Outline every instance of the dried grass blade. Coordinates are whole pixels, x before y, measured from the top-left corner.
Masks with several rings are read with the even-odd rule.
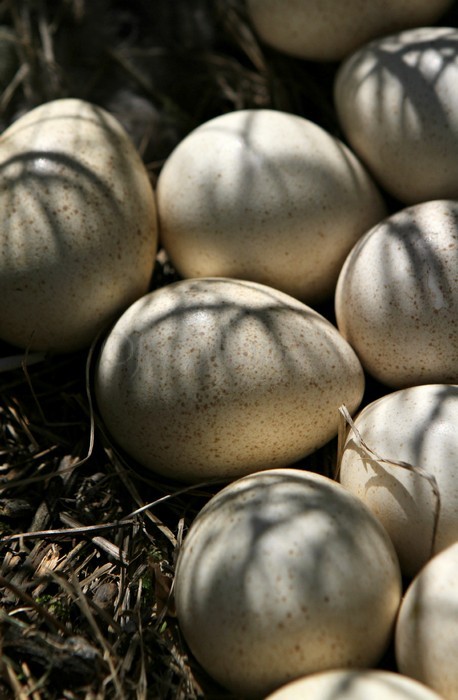
[[[346,406],[342,405],[339,410],[350,430],[353,434],[357,446],[371,459],[381,465],[387,465],[391,467],[404,469],[414,473],[427,481],[431,488],[435,503],[432,538],[431,549],[431,556],[434,552],[441,505],[440,491],[435,476],[421,467],[402,461],[396,461],[385,458],[379,455],[371,448],[367,444],[363,439],[354,422]],[[340,468],[343,451],[343,446],[336,469],[336,474],[340,473]]]
[[[28,593],[4,577],[0,575],[0,586],[8,589],[18,598],[34,609],[47,623],[53,632],[58,631],[66,635],[67,631],[64,625],[57,619],[45,608],[34,600]]]
[[[24,366],[25,361],[29,366],[38,363],[44,360],[47,354],[43,352],[30,353],[25,357],[21,354],[8,356],[0,358],[0,372],[4,372],[19,369]],[[1,99],[4,99],[4,94]],[[0,109],[1,107],[1,100],[0,101]]]
[[[105,451],[109,458],[117,474],[130,494],[134,501],[138,504],[139,508],[135,512],[145,512],[145,514],[148,518],[166,537],[175,548],[176,545],[176,539],[172,531],[155,515],[149,510],[150,506],[145,507],[137,489],[128,475],[127,471],[118,459],[113,450],[106,448]]]
[[[97,642],[104,653],[104,657],[108,665],[110,672],[110,676],[106,681],[106,685],[112,680],[116,693],[117,700],[126,700],[122,685],[118,676],[118,671],[116,667],[116,659],[112,647],[103,635],[92,613],[90,605],[83,592],[77,577],[73,571],[70,575],[70,580],[68,581],[57,575],[50,571],[51,576],[79,607],[81,612],[86,618]]]

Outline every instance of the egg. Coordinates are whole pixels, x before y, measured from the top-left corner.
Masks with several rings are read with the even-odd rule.
[[[14,345],[52,352],[69,352],[88,346],[99,332],[136,299],[147,292],[153,269],[157,245],[157,219],[155,197],[145,168],[129,137],[117,121],[101,108],[78,99],[62,99],[43,104],[21,117],[4,132],[0,139],[0,206],[2,213],[0,228],[0,338]]]
[[[247,281],[219,278],[201,278],[194,280],[184,280],[161,288],[141,298],[126,311],[114,326],[103,344],[96,370],[95,389],[100,413],[109,431],[121,447],[142,465],[168,477],[192,482],[212,478],[233,478],[259,469],[287,465],[316,450],[337,434],[340,404],[345,401],[353,412],[360,403],[364,389],[364,375],[356,355],[332,324],[311,308],[275,289]]]
[[[297,115],[266,109],[236,111],[221,115],[197,127],[171,153],[160,174],[157,186],[157,198],[162,242],[173,264],[183,278],[218,276],[247,279],[271,286],[312,305],[332,296],[340,269],[351,247],[367,229],[386,215],[385,205],[378,190],[359,161],[345,145],[316,124]]]
[[[344,446],[339,474],[341,484],[364,501],[385,527],[392,540],[398,555],[403,573],[407,576],[414,576],[431,556],[458,540],[458,474],[456,468],[458,461],[458,386],[443,384],[410,387],[388,394],[364,407],[354,422],[358,434],[350,430]],[[417,469],[404,468],[390,463],[404,462]],[[425,478],[424,472],[428,473],[432,479]],[[360,437],[370,451],[361,444]]]
[[[268,696],[265,700],[370,700],[413,700],[442,700],[440,696],[422,684],[412,679],[390,671],[380,670],[346,670],[337,669],[315,674],[291,682]]]
[[[347,59],[339,69],[335,83],[335,101],[338,117],[345,136],[352,148],[366,164],[376,180],[385,190],[406,205],[437,199],[458,199],[458,96],[456,90],[458,79],[458,29],[443,27],[422,27],[379,39],[362,48]]]
[[[217,493],[204,507],[190,527],[179,554],[175,578],[175,601],[178,621],[184,637],[196,659],[209,674],[238,697],[262,697],[294,678],[327,669],[368,667],[378,662],[391,638],[401,597],[401,581],[398,561],[386,532],[362,502],[332,480],[315,473],[290,468],[258,472],[238,480]]]
[[[434,22],[453,4],[452,0],[367,0],[292,0],[246,0],[247,11],[256,32],[261,40],[278,51],[300,58],[318,61],[339,61],[373,38],[409,27],[420,26]]]
[[[339,330],[356,351],[365,369],[379,381],[392,388],[403,388],[410,385],[434,383],[458,383],[458,201],[438,200],[407,207],[384,220],[365,234],[350,252],[340,273],[335,296],[336,319]]]
[[[395,637],[395,653],[397,666],[402,673],[418,680],[430,687],[445,700],[458,700],[458,628],[457,624],[458,610],[458,542],[441,552],[428,562],[411,583],[407,590],[400,608]]]

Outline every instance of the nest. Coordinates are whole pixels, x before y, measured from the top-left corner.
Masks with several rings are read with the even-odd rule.
[[[182,700],[229,698],[193,661],[180,634],[173,608],[173,568],[182,538],[199,509],[220,486],[212,484],[184,487],[139,470],[112,444],[98,418],[92,399],[92,351],[59,357],[14,356],[18,350],[2,344],[1,356],[10,358],[0,368],[0,632],[0,698],[56,699],[149,698]],[[172,148],[199,123],[234,109],[267,107],[297,113],[319,123],[336,136],[341,136],[331,97],[336,64],[319,65],[283,56],[259,44],[246,17],[242,0],[130,0],[60,0],[1,0],[0,5],[0,130],[38,104],[61,97],[78,97],[105,107],[123,123],[142,156],[153,183]],[[161,287],[177,278],[163,251],[159,251],[151,288]],[[334,442],[316,454],[308,465],[326,472],[333,469],[336,447]]]

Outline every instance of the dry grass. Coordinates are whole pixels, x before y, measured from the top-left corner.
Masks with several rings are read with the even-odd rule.
[[[33,698],[169,698],[199,698],[203,693],[190,667],[174,618],[171,594],[175,556],[187,521],[212,491],[197,487],[183,487],[156,481],[126,465],[104,435],[91,411],[86,374],[87,358],[83,355],[48,360],[27,369],[22,368],[2,374],[0,389],[0,417],[2,438],[0,520],[0,586],[1,602],[0,617],[2,653],[0,671],[4,697]]]
[[[117,452],[99,422],[91,398],[91,352],[45,359],[33,356],[5,361],[0,374],[0,697],[37,700],[57,699],[148,698],[186,700],[228,697],[191,661],[174,617],[172,584],[176,555],[187,526],[218,485],[184,488],[140,471]],[[245,107],[272,107],[303,114],[339,134],[330,94],[335,66],[317,66],[274,54],[258,44],[244,16],[242,0],[133,0],[128,3],[121,0],[0,0],[0,22],[12,31],[10,59],[0,77],[0,130],[37,103],[70,95],[87,99],[110,109],[125,125],[144,158],[153,182],[170,150],[192,127],[222,112]],[[152,287],[162,286],[176,278],[160,251]],[[313,459],[330,474],[334,466],[335,446],[331,445]],[[0,356],[11,358],[18,350],[1,345]]]

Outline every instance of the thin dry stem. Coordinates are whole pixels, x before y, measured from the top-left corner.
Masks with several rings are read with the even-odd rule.
[[[385,458],[376,453],[373,449],[369,447],[362,437],[355,424],[347,408],[343,404],[339,410],[350,430],[358,447],[372,460],[374,460],[377,464],[407,470],[417,475],[428,482],[432,490],[435,506],[434,513],[431,548],[431,555],[434,554],[438,525],[440,514],[441,500],[439,488],[435,476],[423,468],[403,461],[396,461]],[[340,470],[341,461],[344,447],[342,438],[336,470],[336,479]]]

